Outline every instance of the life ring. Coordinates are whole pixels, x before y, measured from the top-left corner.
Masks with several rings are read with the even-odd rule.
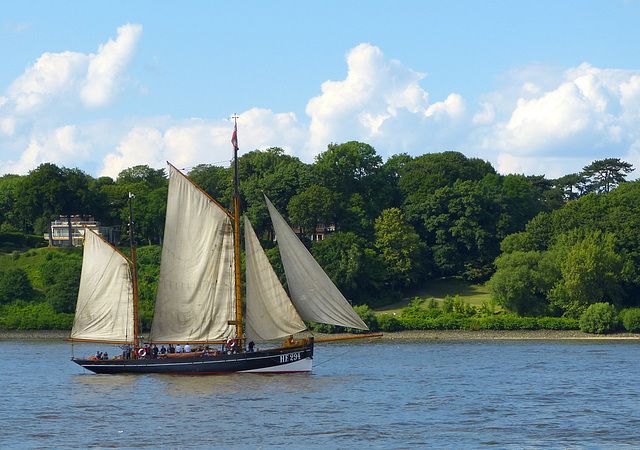
[[[141,357],[145,357],[146,355],[146,350],[143,348],[142,348],[138,350],[138,355]]]
[[[95,356],[94,356],[90,358],[90,360],[95,361],[100,360]]]

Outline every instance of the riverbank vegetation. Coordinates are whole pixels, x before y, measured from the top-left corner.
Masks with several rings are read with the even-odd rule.
[[[581,172],[549,180],[545,176],[499,175],[490,163],[455,152],[425,154],[421,156],[396,155],[385,161],[366,143],[332,144],[309,165],[277,148],[246,153],[238,160],[242,203],[276,270],[281,267],[262,192],[295,224],[316,259],[373,328],[385,331],[415,329],[584,329],[597,334],[638,325],[636,308],[640,306],[640,238],[640,182],[626,182],[632,165],[612,158],[593,162]],[[121,227],[122,242],[127,243],[128,193],[135,193],[134,208],[139,268],[141,317],[143,328],[148,328],[154,307],[166,205],[167,181],[163,170],[140,165],[123,171],[115,180],[108,177],[94,178],[78,170],[43,164],[24,176],[6,175],[0,178],[0,329],[69,329],[72,320],[82,258],[81,248],[50,248],[42,238],[51,221],[67,215],[89,215],[106,225]],[[232,175],[229,168],[201,164],[186,173],[221,205],[231,205]],[[599,319],[609,321],[607,327],[596,324]]]

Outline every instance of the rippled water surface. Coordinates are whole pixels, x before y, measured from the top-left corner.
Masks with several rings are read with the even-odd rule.
[[[417,342],[329,343],[316,345],[313,374],[267,375],[247,374],[204,376],[150,375],[94,375],[72,363],[69,343],[56,341],[0,341],[0,448],[264,448],[271,447],[304,448],[398,448],[435,447],[590,448],[640,446],[639,343],[635,341],[437,341]],[[75,355],[89,354],[97,348],[76,346]]]

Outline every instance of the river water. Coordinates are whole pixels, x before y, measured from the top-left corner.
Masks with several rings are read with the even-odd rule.
[[[246,374],[203,376],[156,375],[94,375],[72,363],[69,343],[52,340],[28,341],[0,340],[0,448],[326,448],[475,448],[487,446],[498,448],[603,448],[640,446],[640,408],[638,372],[640,357],[640,343],[634,340],[530,341],[384,341],[317,344],[313,374],[266,375]],[[75,345],[75,356],[94,353],[96,347]]]

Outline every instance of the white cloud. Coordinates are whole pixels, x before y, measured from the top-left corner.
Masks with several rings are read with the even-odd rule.
[[[97,54],[90,56],[85,83],[80,92],[80,96],[86,106],[90,108],[100,107],[109,104],[121,86],[118,82],[123,76],[134,57],[142,31],[142,25],[128,24],[117,29],[118,37],[115,41],[110,39],[107,44],[101,45]]]
[[[139,165],[146,165],[155,168],[164,167],[164,162],[162,156],[166,151],[163,136],[159,130],[151,127],[140,127],[136,126],[131,130],[123,141],[118,146],[115,152],[108,154],[104,159],[103,163],[104,165],[99,174],[101,176],[109,176],[115,179],[120,172],[124,169]]]
[[[406,68],[398,61],[386,59],[381,50],[369,44],[360,44],[347,54],[348,73],[344,81],[327,81],[322,84],[322,95],[311,99],[307,105],[306,112],[311,117],[310,134],[306,150],[314,155],[324,151],[328,143],[355,140],[369,141],[375,137],[382,139],[389,138],[386,128],[390,122],[396,121],[407,115],[426,115],[429,106],[427,93],[418,84],[426,75]]]
[[[426,75],[405,67],[401,62],[387,58],[379,48],[364,42],[347,53],[345,79],[323,82],[320,95],[308,101],[303,122],[293,113],[253,107],[239,115],[238,126],[241,153],[277,146],[308,163],[329,144],[357,140],[371,144],[382,157],[404,152],[414,155],[455,149],[469,156],[490,160],[501,173],[545,174],[554,177],[577,171],[595,159],[614,157],[640,162],[640,70],[599,69],[588,64],[566,69],[536,63],[518,67],[498,79],[499,88],[476,99],[466,99],[454,92],[430,102]],[[140,164],[160,169],[168,160],[180,167],[189,168],[202,163],[227,165],[232,156],[230,119],[176,119],[166,116],[99,118],[97,108],[107,109],[121,94],[140,94],[126,89],[132,82],[128,77],[142,34],[142,26],[129,24],[118,28],[117,37],[100,46],[94,55],[74,52],[45,53],[11,84],[0,99],[0,172],[25,173],[43,162],[52,162],[114,177],[124,169]],[[93,119],[76,119],[90,109]]]
[[[52,130],[49,134],[33,136],[29,142],[28,146],[17,160],[10,159],[1,163],[0,168],[3,173],[13,173],[24,174],[43,163],[48,162],[68,167],[76,167],[78,162],[86,160],[90,152],[91,144],[78,130],[76,126],[69,125]]]
[[[500,172],[519,170],[528,173],[545,173],[551,177],[578,171],[593,160],[608,157],[624,158],[640,138],[640,70],[600,69],[585,63],[577,67],[565,70],[556,85],[545,83],[547,90],[530,88],[541,85],[535,78],[525,83],[529,88],[523,89],[515,100],[515,109],[483,129],[481,137],[475,135],[478,154],[496,158]],[[554,78],[545,74],[545,81]],[[504,100],[504,95],[493,95]]]
[[[45,53],[7,88],[7,100],[0,107],[10,110],[15,114],[24,116],[41,112],[42,108],[49,107],[56,110],[81,106],[93,108],[109,104],[118,92],[125,78],[123,76],[131,63],[141,35],[142,26],[129,24],[118,28],[118,38],[100,46],[98,53],[89,55],[68,51],[60,53]]]
[[[41,108],[50,104],[55,100],[64,100],[74,96],[73,91],[77,89],[89,59],[86,55],[69,51],[61,53],[45,53],[40,58],[9,86],[7,92],[10,99],[5,106],[12,105],[16,114],[23,115],[37,112]],[[57,102],[56,107],[63,106]]]

